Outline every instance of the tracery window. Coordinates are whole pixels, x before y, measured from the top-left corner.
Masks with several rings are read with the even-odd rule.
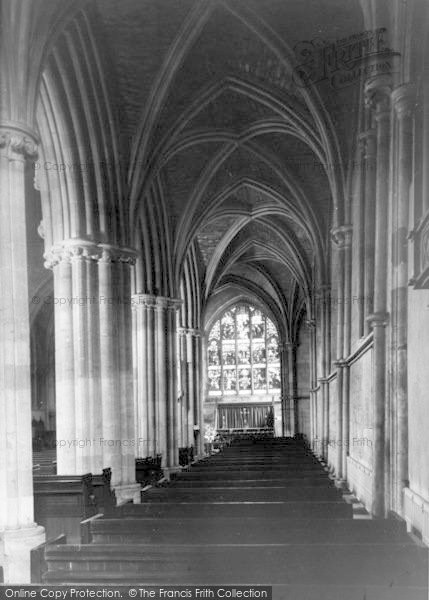
[[[221,395],[241,395],[277,393],[280,389],[280,361],[278,332],[273,322],[259,310],[252,306],[241,304],[235,306],[224,313],[220,319],[214,324],[209,334],[207,350],[208,374],[208,390],[210,396]]]

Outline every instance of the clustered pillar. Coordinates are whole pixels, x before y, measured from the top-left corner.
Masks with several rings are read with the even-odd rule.
[[[396,192],[393,229],[393,238],[392,309],[393,329],[395,333],[393,345],[393,371],[395,395],[394,402],[394,413],[396,417],[396,423],[397,435],[395,453],[396,460],[393,504],[398,513],[402,514],[403,498],[403,489],[409,485],[408,476],[408,425],[407,350],[408,272],[408,242],[410,190],[412,171],[413,137],[413,113],[415,102],[415,89],[413,85],[406,84],[398,87],[392,93],[392,101],[395,112],[398,138],[397,151],[397,169]]]
[[[26,171],[28,162],[37,156],[37,140],[33,133],[24,128],[12,127],[0,128],[0,273],[3,288],[0,297],[0,363],[2,367],[0,371],[0,520],[0,563],[4,569],[5,580],[11,584],[30,580],[29,549],[44,541],[44,529],[34,524],[33,507],[31,405],[30,350],[30,330],[27,261],[27,248],[25,190]]]
[[[370,80],[367,84],[365,92],[367,104],[374,113],[376,125],[376,173],[375,206],[375,272],[373,314],[367,315],[367,323],[372,327],[374,355],[373,370],[374,410],[373,419],[373,450],[372,497],[373,499],[372,512],[376,517],[385,517],[385,501],[386,488],[385,475],[388,467],[386,449],[386,423],[387,419],[386,408],[386,326],[388,318],[387,311],[387,228],[389,193],[389,151],[391,106],[390,101],[391,84],[389,76]]]
[[[352,229],[350,225],[343,225],[332,231],[332,239],[338,254],[337,311],[337,338],[336,342],[337,358],[333,365],[337,367],[336,438],[336,459],[334,467],[336,480],[339,485],[345,485],[347,474],[347,460],[349,445],[349,366],[347,360],[350,349],[350,312],[351,280],[350,276],[351,266],[351,249]]]
[[[201,455],[203,450],[201,447],[200,433],[202,429],[202,407],[200,404],[200,350],[201,334],[200,330],[191,328],[179,328],[180,352],[180,358],[183,372],[181,374],[182,387],[181,408],[182,412],[181,423],[182,434],[181,439],[181,446],[186,447],[194,446],[194,455]]]
[[[286,365],[287,373],[286,390],[287,388],[285,408],[285,423],[286,435],[294,436],[296,432],[297,407],[296,392],[296,370],[295,366],[296,356],[296,347],[294,343],[288,342],[284,344],[287,363]]]
[[[178,467],[179,428],[178,409],[179,394],[177,360],[177,310],[181,304],[180,300],[146,294],[134,294],[132,300],[134,313],[135,341],[136,345],[135,356],[136,395],[138,423],[139,450],[141,457],[161,455],[163,471],[166,475]]]
[[[56,390],[57,406],[57,472],[61,475],[83,474],[87,472],[100,473],[103,468],[110,467],[117,500],[132,499],[138,502],[138,487],[135,483],[135,462],[133,416],[134,403],[132,381],[132,360],[128,341],[131,337],[130,265],[134,262],[134,251],[105,244],[96,244],[88,240],[70,239],[53,248],[45,255],[47,267],[52,268],[54,273]]]

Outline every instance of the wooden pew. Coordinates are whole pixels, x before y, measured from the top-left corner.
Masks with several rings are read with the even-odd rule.
[[[249,480],[272,479],[289,479],[311,477],[327,477],[327,473],[321,468],[305,468],[299,469],[298,467],[295,469],[269,469],[265,470],[259,469],[235,469],[229,468],[208,470],[194,469],[187,471],[183,471],[174,478],[194,480],[202,479],[203,480],[213,480],[220,479],[234,481],[246,479]]]
[[[105,468],[101,474],[92,475],[92,483],[95,499],[97,511],[101,513],[110,513],[116,506],[116,498],[114,490],[111,487],[111,468]]]
[[[42,476],[35,476],[33,480],[35,521],[45,527],[47,538],[53,538],[65,533],[70,541],[78,541],[80,537],[80,521],[98,512],[95,493],[92,482],[92,475],[89,473],[81,476],[50,475]]]
[[[188,518],[243,517],[263,517],[269,515],[274,518],[343,518],[352,517],[353,511],[352,506],[342,501],[292,501],[288,502],[282,502],[228,503],[189,502],[185,503],[155,502],[145,502],[140,505],[129,504],[116,508],[115,513],[117,517],[130,517],[137,518],[141,517],[164,518]]]
[[[136,470],[136,482],[140,483],[143,487],[144,486],[155,483],[157,481],[162,478],[163,474],[162,467],[162,456],[158,454],[155,458],[151,457],[142,458],[138,458],[135,460]]]
[[[213,471],[203,472],[194,470],[184,471],[176,474],[172,474],[171,480],[176,481],[202,481],[206,482],[223,480],[232,482],[243,481],[261,481],[280,480],[286,482],[290,480],[308,479],[310,478],[313,480],[318,479],[327,480],[327,474],[325,470],[315,471],[297,470],[291,471],[287,470],[283,471],[268,471],[264,472],[258,471],[257,472],[245,470],[233,470],[229,469],[224,471]]]
[[[417,586],[427,586],[427,550],[414,546],[404,546],[400,544],[327,544],[323,542],[319,544],[280,544],[268,545],[216,546],[204,544],[193,546],[181,544],[174,545],[128,544],[51,545],[46,548],[45,556],[48,568],[43,578],[44,583],[54,583],[60,581],[66,583],[110,583],[121,582],[129,584],[136,582],[144,584],[216,584],[221,585],[243,583],[269,585],[291,583],[353,585],[381,585],[394,587]],[[411,598],[404,589],[403,600]]]
[[[228,487],[230,489],[245,487],[252,485],[259,487],[271,487],[276,486],[292,488],[293,487],[332,487],[333,481],[327,478],[325,473],[323,477],[309,477],[282,479],[252,479],[248,480],[244,479],[235,480],[215,479],[187,479],[180,476],[170,481],[170,488],[179,489],[190,489],[195,488],[208,489]]]
[[[267,517],[261,518],[213,518],[202,521],[198,518],[165,518],[161,520],[148,518],[132,519],[105,518],[100,515],[89,519],[85,523],[86,528],[82,538],[82,543],[106,544],[110,543],[170,544],[184,543],[189,544],[222,544],[319,543],[380,543],[392,542],[413,545],[412,539],[407,535],[405,523],[396,520],[380,521],[345,519],[320,520],[310,519],[280,519]]]
[[[254,487],[243,488],[201,489],[197,488],[189,489],[177,489],[170,486],[166,488],[153,488],[141,493],[142,502],[167,502],[171,503],[190,502],[259,502],[282,501],[293,501],[304,500],[309,502],[330,501],[338,501],[342,499],[342,491],[333,486],[324,488],[312,486],[260,488]]]

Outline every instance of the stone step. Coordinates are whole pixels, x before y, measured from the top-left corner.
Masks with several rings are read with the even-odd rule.
[[[131,577],[138,575],[140,583],[185,584],[230,584],[234,583],[268,585],[290,583],[356,585],[364,585],[423,586],[427,584],[427,553],[425,549],[397,544],[331,544],[323,542],[319,544],[227,545],[215,546],[155,545],[132,545],[110,544],[68,545],[48,546],[46,553],[48,570],[43,580],[51,583],[60,579],[64,584],[79,581],[88,583],[93,575],[109,573],[109,581],[121,581],[129,583]]]

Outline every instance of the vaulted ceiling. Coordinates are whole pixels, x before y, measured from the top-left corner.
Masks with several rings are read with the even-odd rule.
[[[198,258],[203,304],[227,286],[236,286],[266,301],[267,297],[279,314],[292,321],[302,313],[315,286],[325,283],[328,277],[329,229],[344,218],[347,191],[346,170],[353,149],[351,145],[357,125],[360,85],[333,85],[327,77],[310,86],[298,76],[298,68],[314,49],[364,30],[362,11],[357,0],[196,0],[94,0],[92,7],[97,38],[107,70],[116,117],[129,204],[129,217],[136,245],[144,243],[139,238],[153,235],[153,227],[168,250],[173,289],[179,289],[184,264],[191,248]],[[148,225],[149,213],[158,224]]]

